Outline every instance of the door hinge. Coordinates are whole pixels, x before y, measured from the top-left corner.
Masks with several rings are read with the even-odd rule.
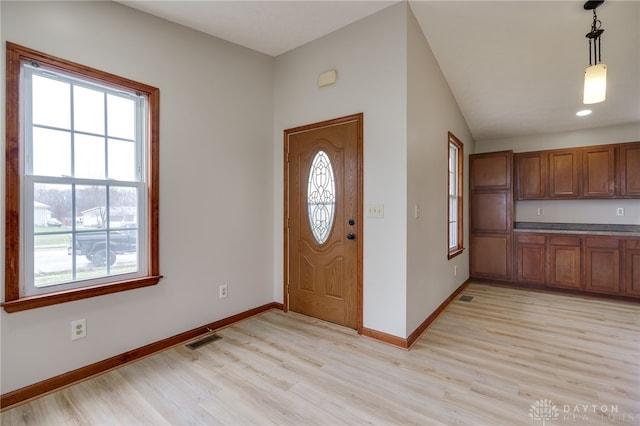
[[[290,218],[287,218],[287,228],[291,227],[290,226]]]

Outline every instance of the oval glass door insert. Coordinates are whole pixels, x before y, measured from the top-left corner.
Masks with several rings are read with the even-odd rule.
[[[308,181],[308,196],[307,201],[310,227],[314,237],[319,244],[323,244],[328,238],[334,221],[335,205],[335,184],[333,171],[331,163],[327,154],[321,150],[315,156],[311,164]]]

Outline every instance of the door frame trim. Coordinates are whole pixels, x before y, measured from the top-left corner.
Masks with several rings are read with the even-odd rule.
[[[289,143],[289,137],[294,134],[353,122],[357,122],[357,195],[356,242],[357,246],[356,275],[357,333],[362,334],[363,328],[363,212],[363,113],[358,113],[325,121],[310,124],[284,130],[284,181],[283,190],[284,194],[283,227],[283,257],[284,261],[283,276],[283,311],[288,313],[289,307],[288,287],[289,279],[289,261],[288,257],[289,249],[288,241],[289,237],[288,221],[289,217],[289,163],[288,159]]]

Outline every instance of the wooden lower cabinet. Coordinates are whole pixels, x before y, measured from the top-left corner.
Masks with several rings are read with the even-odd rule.
[[[625,244],[624,275],[624,295],[640,297],[640,238],[636,238],[634,239],[626,239]]]
[[[600,293],[640,298],[640,237],[626,237],[524,232],[514,232],[514,279],[516,283],[580,290],[591,293]]]
[[[622,255],[622,244],[624,241],[615,237],[585,237],[585,290],[589,291],[616,294],[620,294],[620,274]]]
[[[476,234],[471,236],[470,247],[471,254],[470,271],[472,277],[494,279],[504,281],[511,281],[512,277],[512,255],[511,234]]]
[[[515,240],[516,244],[515,265],[516,281],[524,283],[537,284],[546,284],[545,270],[546,254],[546,236],[538,234],[516,234]]]
[[[578,289],[581,289],[581,270],[582,268],[581,255],[582,246],[580,237],[566,236],[549,236],[548,253],[547,285],[551,286]]]

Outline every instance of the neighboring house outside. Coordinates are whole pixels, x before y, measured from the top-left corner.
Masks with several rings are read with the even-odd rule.
[[[133,206],[120,206],[116,207],[111,207],[109,216],[110,226],[115,227],[125,226],[130,223],[137,223],[137,208]],[[107,219],[106,210],[106,206],[97,206],[81,212],[80,217],[82,224],[86,227],[95,227],[102,228]]]
[[[51,206],[37,201],[34,201],[34,226],[46,226],[47,221],[51,216],[51,212],[47,209]]]

